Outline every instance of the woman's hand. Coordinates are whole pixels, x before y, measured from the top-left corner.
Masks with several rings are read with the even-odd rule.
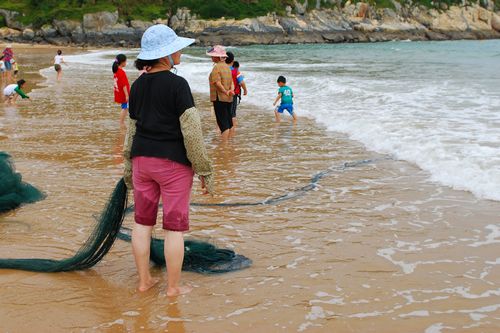
[[[205,177],[203,176],[199,176],[199,181],[200,179],[201,183],[202,194],[205,195],[209,194],[209,193],[206,187],[205,181]]]

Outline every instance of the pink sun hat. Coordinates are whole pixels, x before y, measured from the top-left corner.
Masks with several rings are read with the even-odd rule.
[[[205,53],[209,56],[216,57],[227,57],[226,51],[224,46],[218,45],[216,45],[212,47]]]

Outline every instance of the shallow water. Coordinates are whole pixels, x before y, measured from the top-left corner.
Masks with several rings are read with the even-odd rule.
[[[197,95],[197,102],[203,117],[206,140],[217,171],[217,195],[213,198],[201,197],[197,181],[192,200],[199,203],[238,202],[259,202],[294,191],[310,183],[312,176],[330,169],[313,190],[278,204],[246,207],[192,207],[190,237],[208,239],[254,259],[254,267],[238,272],[214,276],[184,273],[183,278],[195,287],[191,294],[170,301],[165,295],[164,272],[154,268],[154,275],[163,279],[159,286],[144,294],[135,293],[136,275],[129,244],[118,240],[105,259],[92,269],[81,272],[46,274],[5,270],[0,272],[0,331],[11,332],[368,332],[493,332],[500,329],[500,228],[498,224],[499,202],[478,199],[468,192],[454,190],[430,181],[428,173],[407,162],[366,150],[362,145],[304,118],[295,127],[287,119],[279,125],[274,124],[272,112],[243,104],[239,116],[241,125],[235,138],[227,144],[220,144],[205,95]],[[12,155],[24,179],[48,193],[47,199],[0,217],[0,257],[62,257],[70,256],[87,237],[99,212],[121,175],[121,145],[123,134],[118,125],[119,109],[112,102],[112,78],[109,71],[97,73],[75,62],[65,69],[64,82],[53,83],[53,72],[44,69],[43,74],[51,75],[47,87],[40,87],[31,93],[32,103],[21,103],[15,108],[0,107],[1,138],[0,147]],[[39,51],[23,56],[23,62],[41,65],[42,56],[51,59],[53,51]],[[372,162],[344,168],[344,163],[367,160]],[[124,224],[131,226],[133,222],[129,216]]]
[[[413,42],[398,42],[380,43],[256,46],[233,49],[241,63],[241,70],[253,85],[259,87],[254,93],[252,101],[256,106],[271,110],[271,103],[277,91],[276,78],[283,74],[296,95],[294,101],[298,114],[310,117],[330,130],[345,133],[374,151],[391,154],[412,163],[429,172],[431,179],[456,189],[468,190],[481,198],[500,200],[500,118],[497,112],[500,108],[499,76],[490,74],[500,72],[500,40],[483,41]],[[197,92],[205,92],[206,84],[203,73],[211,62],[202,54],[203,50],[192,50],[189,62],[183,69]]]

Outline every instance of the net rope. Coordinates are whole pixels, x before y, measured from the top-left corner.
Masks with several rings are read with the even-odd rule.
[[[36,258],[18,259],[0,259],[0,269],[15,269],[42,272],[57,272],[81,270],[90,268],[97,264],[109,251],[117,238],[127,241],[131,241],[130,229],[121,226],[125,216],[133,211],[133,206],[127,207],[127,186],[122,178],[116,186],[99,217],[91,234],[74,256],[61,260]],[[191,239],[186,239],[185,244],[185,256],[183,266],[184,270],[208,274],[221,273],[242,269],[250,266],[253,262],[248,258],[238,254],[231,250],[219,248],[209,242]],[[27,183],[22,182],[21,175],[14,171],[14,167],[9,155],[4,152],[0,152],[0,208],[0,212],[6,212],[16,208],[23,204],[40,200],[44,197],[43,193]],[[297,188],[289,193],[264,200],[260,202],[210,203],[192,203],[193,206],[220,207],[229,207],[270,205],[297,198],[318,187],[318,183],[325,177],[336,172],[376,162],[387,158],[366,159],[331,167],[315,174],[307,185]],[[152,238],[150,259],[156,264],[161,266],[165,265],[164,248],[164,243],[162,239]]]

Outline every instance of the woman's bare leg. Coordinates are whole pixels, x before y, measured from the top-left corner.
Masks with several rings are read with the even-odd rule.
[[[184,257],[184,240],[182,232],[170,231],[166,230],[165,235],[164,252],[166,260],[168,285],[167,292],[167,296],[171,297],[188,293],[193,289],[189,286],[180,286],[181,273]]]
[[[147,291],[157,283],[159,279],[152,279],[150,272],[150,245],[153,226],[146,226],[135,223],[132,232],[132,247],[136,265],[139,276],[139,283],[138,290],[141,292]]]

